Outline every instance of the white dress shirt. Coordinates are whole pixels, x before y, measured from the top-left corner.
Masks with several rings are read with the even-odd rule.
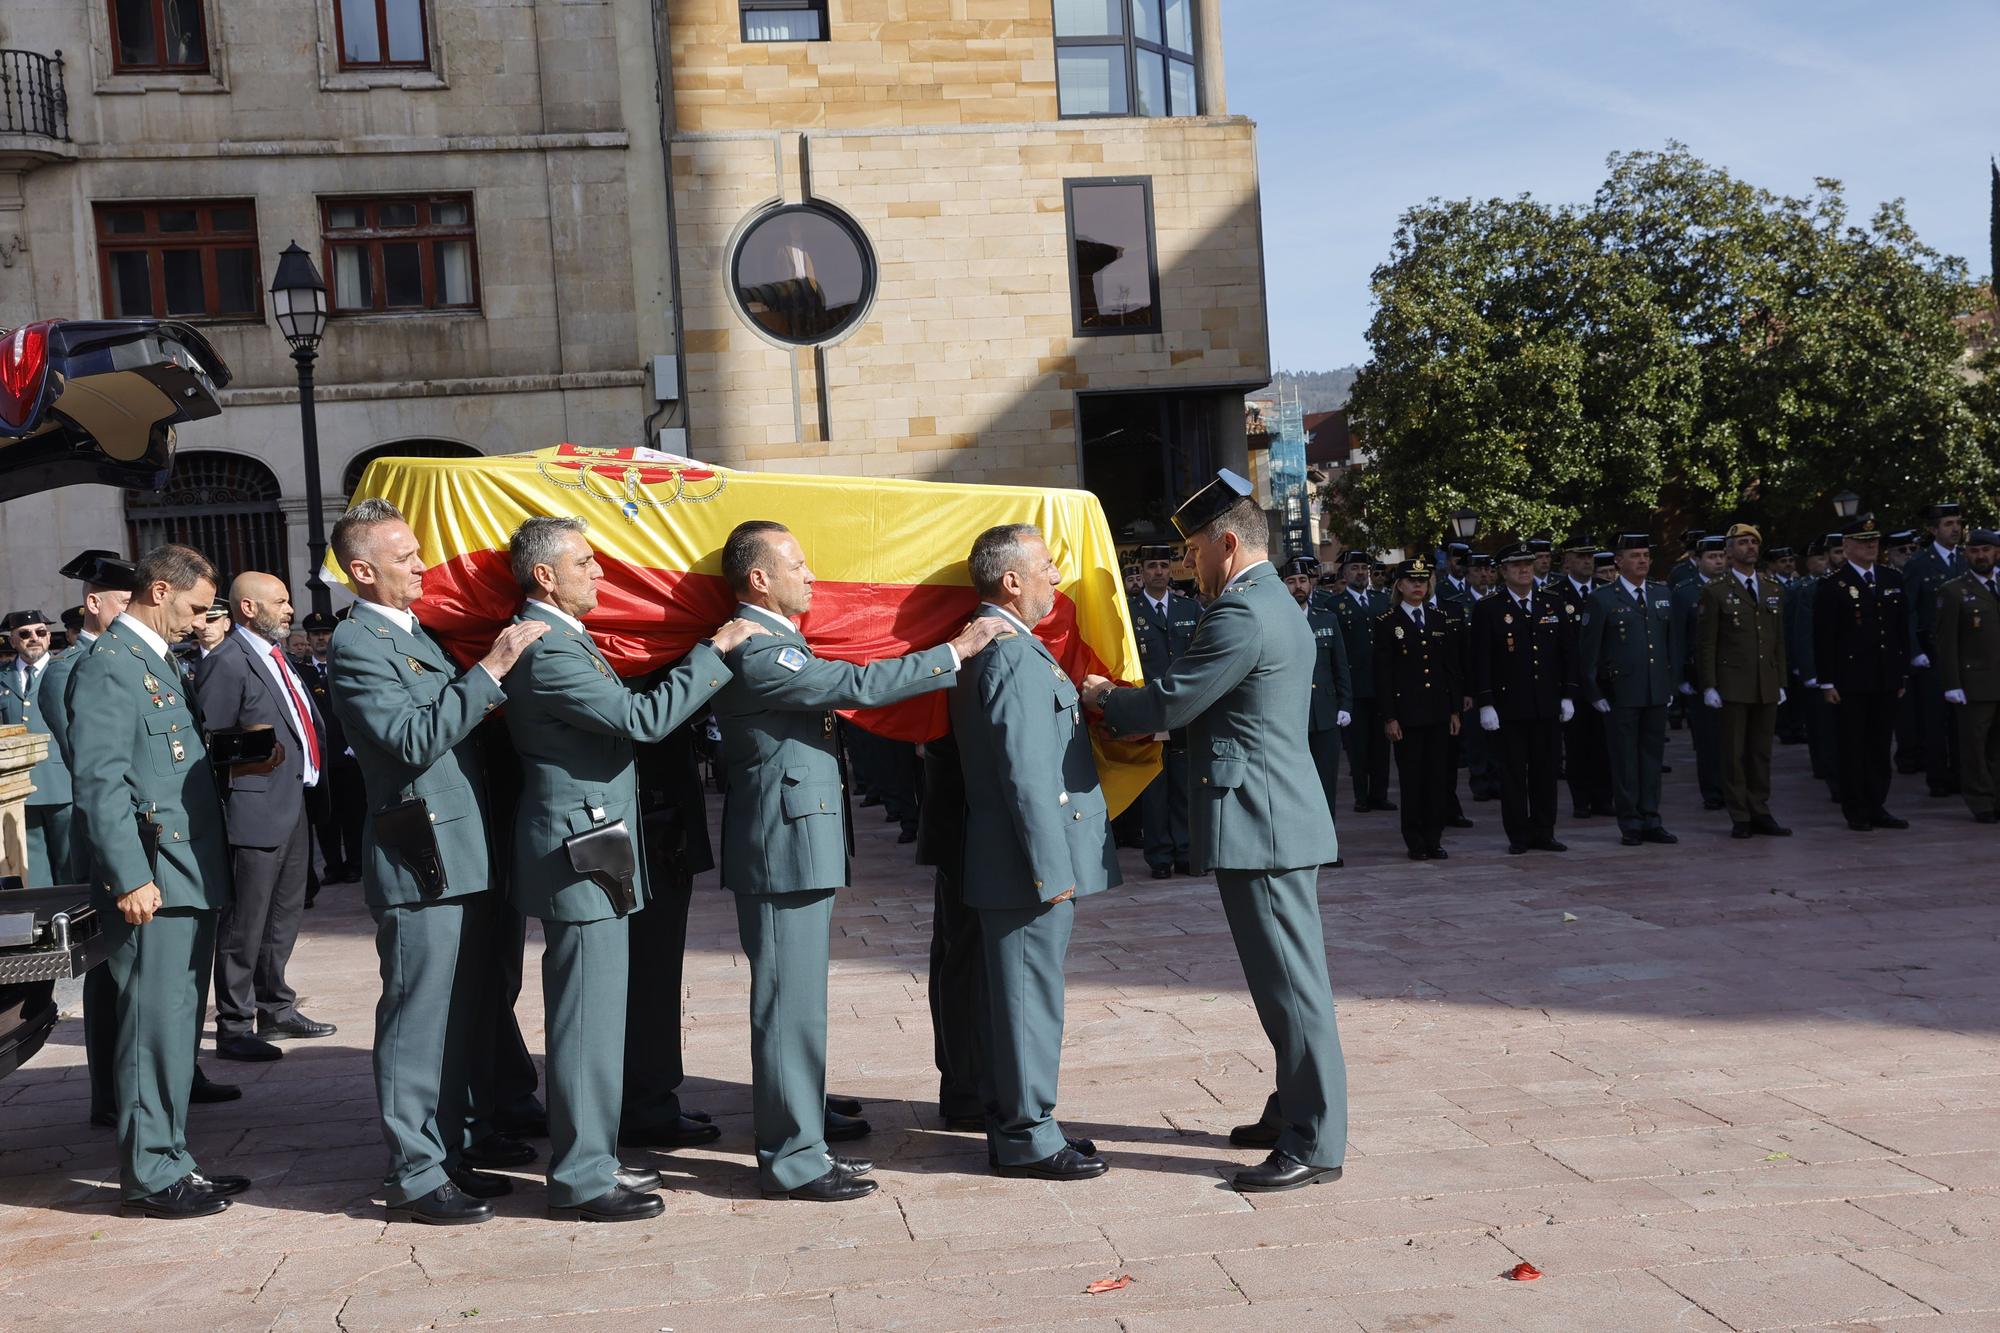
[[[278,646],[239,623],[230,632],[240,638],[248,651],[259,660],[264,672],[271,681],[300,741],[299,749],[304,786],[313,787],[319,780],[319,767],[313,763],[313,745],[304,742],[314,724],[309,712],[301,717],[299,703],[308,697],[307,689],[286,660],[272,651]]]

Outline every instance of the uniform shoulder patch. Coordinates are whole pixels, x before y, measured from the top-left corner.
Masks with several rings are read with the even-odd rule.
[[[809,660],[805,653],[793,646],[787,646],[777,651],[776,660],[781,667],[793,672],[801,670]]]

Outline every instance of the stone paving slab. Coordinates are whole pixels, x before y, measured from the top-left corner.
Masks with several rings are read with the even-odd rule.
[[[147,1326],[275,1333],[494,1327],[536,1333],[1044,1328],[1086,1333],[1823,1328],[2000,1333],[2000,898],[1989,877],[2000,836],[1901,778],[1893,806],[1916,824],[1908,833],[1848,834],[1795,747],[1779,752],[1778,813],[1800,836],[1738,844],[1689,797],[1691,753],[1673,736],[1667,814],[1679,846],[1620,849],[1609,821],[1563,822],[1569,855],[1504,856],[1495,805],[1475,804],[1446,864],[1406,862],[1391,815],[1340,816],[1346,869],[1321,873],[1321,900],[1352,1083],[1349,1172],[1341,1183],[1278,1196],[1238,1196],[1227,1175],[1258,1156],[1228,1147],[1227,1129],[1257,1114],[1271,1066],[1211,882],[1150,879],[1126,852],[1127,885],[1081,905],[1070,960],[1062,1112],[1067,1130],[1097,1139],[1113,1172],[1072,1187],[987,1176],[980,1140],[937,1127],[925,987],[931,886],[871,811],[859,812],[856,886],[838,904],[830,984],[832,1088],[866,1100],[881,1192],[852,1206],[763,1201],[750,1159],[745,971],[728,902],[706,882],[696,893],[686,972],[687,1103],[715,1114],[720,1143],[651,1159],[668,1179],[666,1215],[642,1226],[549,1223],[540,1173],[529,1167],[488,1226],[440,1231],[383,1222],[368,1046],[377,981],[370,926],[353,888],[330,888],[309,918],[291,973],[311,1012],[342,1029],[267,1066],[208,1063],[210,1073],[245,1085],[242,1102],[195,1109],[191,1144],[205,1168],[249,1173],[256,1187],[224,1216],[178,1225],[117,1216],[110,1136],[87,1127],[79,1024],[66,1022],[36,1062],[0,1083],[0,1327],[11,1333]],[[535,938],[519,1013],[531,1046],[543,1044]],[[1546,1274],[1530,1283],[1500,1276],[1523,1258]],[[1084,1287],[1123,1274],[1131,1286],[1094,1297]]]

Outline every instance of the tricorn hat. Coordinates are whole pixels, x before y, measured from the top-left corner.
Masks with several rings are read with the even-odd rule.
[[[117,591],[135,591],[138,583],[136,566],[108,550],[92,549],[81,553],[58,571],[59,577],[79,580],[90,586]]]
[[[1217,471],[1215,478],[1182,504],[1172,517],[1174,528],[1184,537],[1198,533],[1237,504],[1253,494],[1252,484],[1234,471],[1224,468]]]
[[[1645,533],[1620,533],[1616,539],[1615,548],[1620,553],[1630,550],[1650,550],[1652,544],[1650,536]],[[1699,540],[1701,534],[1697,534],[1695,540]]]
[[[1175,550],[1170,544],[1148,544],[1140,546],[1137,550],[1136,557],[1141,563],[1158,560],[1172,562],[1175,558]]]
[[[49,624],[52,620],[41,609],[21,609],[10,613],[0,620],[0,630],[11,631],[33,624]]]
[[[1283,577],[1306,576],[1310,577],[1316,575],[1320,568],[1319,561],[1308,555],[1297,555],[1286,560],[1280,570]]]

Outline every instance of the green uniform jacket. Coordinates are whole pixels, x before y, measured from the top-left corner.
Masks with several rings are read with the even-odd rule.
[[[1943,583],[1934,594],[1932,615],[1936,630],[1936,655],[1934,659],[1942,690],[1962,689],[1970,703],[2000,702],[2000,600],[1969,573]]]
[[[1581,612],[1579,640],[1579,676],[1586,703],[1604,699],[1615,707],[1663,707],[1670,701],[1678,685],[1682,653],[1667,586],[1650,580],[1643,586],[1643,610],[1627,592],[1622,578],[1595,590]]]
[[[1785,593],[1779,582],[1758,573],[1754,598],[1733,570],[1702,588],[1698,606],[1693,684],[1699,690],[1717,689],[1726,703],[1775,705],[1787,679]]]
[[[480,666],[461,674],[435,642],[422,632],[411,634],[364,606],[336,626],[329,655],[329,702],[361,769],[369,816],[363,828],[363,889],[371,909],[431,902],[404,861],[377,843],[373,814],[401,802],[421,797],[428,806],[448,882],[442,899],[485,891],[492,881],[485,813],[485,788],[473,735],[480,723],[506,699],[500,684]]]
[[[1337,614],[1330,608],[1313,607],[1309,604],[1304,613],[1315,637],[1316,651],[1310,719],[1310,731],[1316,733],[1339,729],[1338,714],[1352,708],[1351,667],[1346,654],[1341,624]]]
[[[1950,561],[1941,556],[1933,543],[1926,546],[1910,558],[1900,572],[1909,596],[1907,637],[1911,657],[1919,654],[1934,655],[1937,650],[1935,633],[1937,605],[1934,592],[1942,585],[1966,572],[1968,567],[1961,548],[1954,548]]]
[[[25,724],[30,734],[51,735],[47,717],[60,706],[61,691],[49,688],[60,661],[75,654],[75,649],[66,649],[51,658],[36,680],[29,697],[23,698],[18,691],[18,668],[0,669],[0,724]],[[52,740],[46,757],[33,766],[30,776],[35,788],[25,799],[29,807],[70,805],[73,801],[71,774],[59,745]]]
[[[1307,741],[1316,650],[1312,630],[1272,566],[1261,561],[1222,592],[1203,615],[1187,652],[1167,673],[1137,688],[1112,690],[1103,703],[1106,722],[1116,734],[1131,735],[1187,727],[1191,815],[1191,852],[1196,869],[1286,870],[1321,865],[1338,856],[1334,828]]]
[[[1366,594],[1365,603],[1357,601],[1351,591],[1344,588],[1337,593],[1332,608],[1339,620],[1345,656],[1349,668],[1351,697],[1356,700],[1373,700],[1377,694],[1374,673],[1374,632],[1378,618],[1392,603],[1382,594],[1371,591]]]
[[[221,805],[190,696],[176,669],[163,661],[120,621],[109,628],[73,670],[67,691],[71,706],[70,745],[76,762],[75,803],[85,822],[84,839],[90,853],[94,888],[114,899],[153,881],[166,908],[213,910],[227,906],[232,898],[228,848],[224,837]],[[148,864],[135,816],[146,812],[159,827],[158,871]]]
[[[836,751],[835,709],[879,707],[956,683],[958,675],[949,645],[862,665],[817,658],[795,627],[779,632],[777,618],[747,607],[741,614],[775,633],[748,640],[727,658],[735,677],[715,698],[728,784],[723,823],[722,886],[740,894],[767,895],[844,887],[848,883],[845,798]]]
[[[602,921],[615,915],[609,896],[597,883],[574,872],[564,845],[566,838],[623,818],[636,841],[639,831],[633,742],[659,741],[694,717],[730,678],[730,670],[712,648],[699,644],[653,691],[642,694],[627,689],[588,636],[538,605],[528,605],[515,620],[549,624],[549,631],[526,648],[505,682],[507,727],[523,766],[522,790],[515,830],[510,896],[523,915],[568,922]],[[640,908],[646,901],[646,858],[635,844],[634,893]]]
[[[52,741],[52,752],[59,755],[66,772],[73,772],[69,735],[68,684],[77,665],[87,653],[90,644],[86,643],[66,650],[55,656],[44,673],[39,692],[42,702],[41,719]]]
[[[1080,898],[1121,882],[1107,813],[1075,687],[1047,648],[1030,632],[1000,638],[966,664],[950,697],[951,722],[967,791],[981,794],[969,807],[965,819],[963,897],[974,908],[1032,908],[1072,890]],[[984,606],[979,614],[1014,621],[996,608]]]
[[[1813,617],[1817,576],[1806,575],[1795,579],[1785,591],[1784,618],[1787,662],[1791,672],[1802,682],[1815,679],[1813,645],[1814,634]]]

